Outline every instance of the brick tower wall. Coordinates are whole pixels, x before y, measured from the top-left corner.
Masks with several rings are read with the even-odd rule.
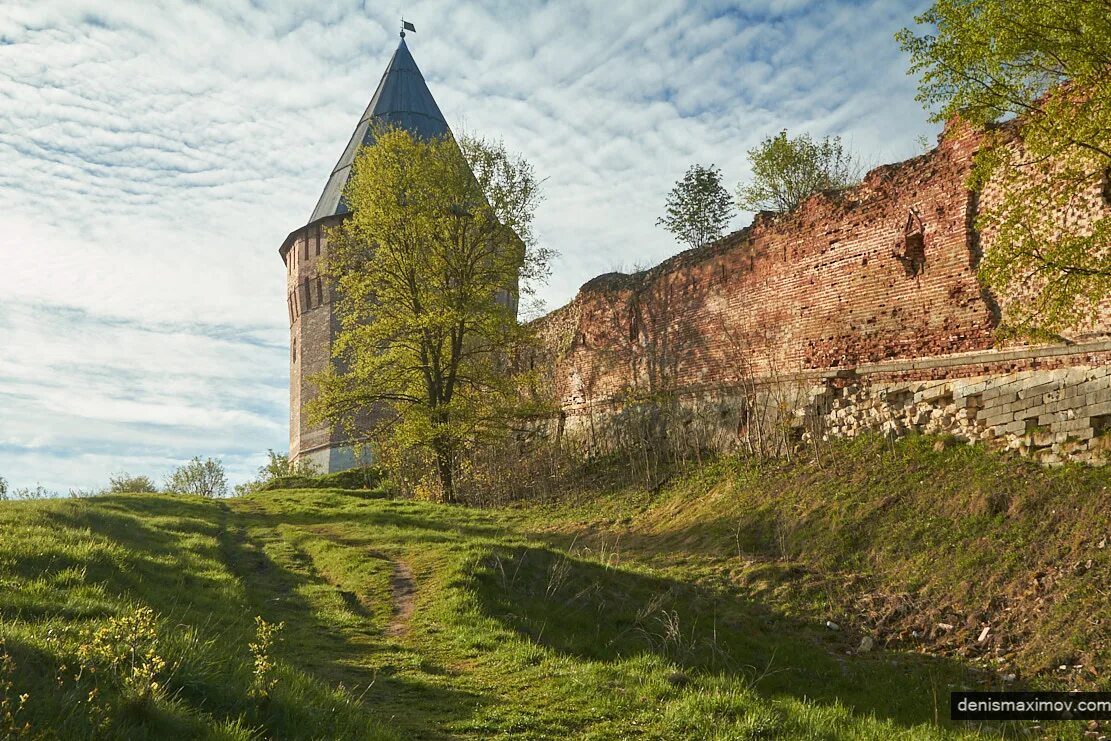
[[[327,255],[327,229],[342,222],[344,216],[333,216],[318,220],[290,234],[281,251],[287,270],[287,310],[290,323],[290,457],[292,461],[310,460],[326,473],[345,470],[356,465],[355,455],[338,430],[325,426],[311,426],[302,408],[317,393],[309,378],[327,369],[332,361],[332,348],[336,327],[331,286],[321,272],[322,259]]]

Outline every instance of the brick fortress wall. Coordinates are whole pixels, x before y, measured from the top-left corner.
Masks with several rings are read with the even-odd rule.
[[[973,131],[954,129],[929,154],[871,171],[860,186],[841,193],[815,196],[787,215],[760,214],[751,226],[703,248],[684,252],[641,274],[605,274],[585,284],[571,303],[536,321],[542,345],[528,361],[546,372],[550,392],[562,409],[560,429],[589,446],[606,448],[617,434],[625,398],[664,393],[681,400],[684,430],[697,429],[711,448],[732,449],[751,434],[756,409],[792,418],[796,437],[858,434],[859,430],[952,432],[967,440],[991,438],[1031,453],[1089,456],[1087,441],[1104,432],[1103,394],[1111,383],[1103,368],[1111,357],[1111,307],[1091,326],[1077,329],[1063,346],[995,348],[994,332],[1010,298],[990,296],[977,282],[976,269],[992,238],[974,230],[979,197],[965,186],[979,138]],[[1107,202],[1093,198],[1090,213],[1063,215],[1073,221],[1106,213]]]

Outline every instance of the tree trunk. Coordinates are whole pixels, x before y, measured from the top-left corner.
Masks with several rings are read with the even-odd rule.
[[[447,451],[436,450],[436,463],[442,491],[443,501],[446,503],[456,503],[456,494],[453,475],[453,465],[451,456]]]

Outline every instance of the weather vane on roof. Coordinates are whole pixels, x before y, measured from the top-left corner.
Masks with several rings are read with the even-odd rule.
[[[404,39],[406,35],[405,31],[415,32],[416,30],[414,25],[410,22],[406,21],[402,18],[401,21],[402,25],[402,29],[400,33],[400,38]]]

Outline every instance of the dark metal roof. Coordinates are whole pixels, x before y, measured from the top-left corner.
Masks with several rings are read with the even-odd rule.
[[[330,215],[347,213],[348,209],[342,197],[358,147],[373,143],[373,122],[397,126],[425,139],[450,134],[450,129],[431,94],[423,77],[405,43],[402,39],[383,75],[375,93],[359,122],[348,144],[336,165],[312,214],[310,222]]]

